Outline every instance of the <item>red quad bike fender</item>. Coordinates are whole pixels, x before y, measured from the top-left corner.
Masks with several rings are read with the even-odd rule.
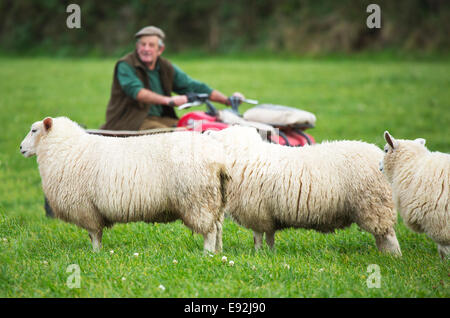
[[[204,112],[200,111],[194,111],[186,114],[181,117],[178,123],[177,127],[183,127],[191,131],[199,131],[203,132],[207,130],[221,130],[229,127],[229,125],[218,121],[216,117],[209,115]],[[279,134],[283,136],[275,135],[270,136],[271,141],[278,144],[283,145],[287,145],[285,138],[286,138],[290,146],[303,146],[308,144],[308,138],[311,144],[315,144],[314,138],[310,135],[305,133],[301,130],[296,130],[289,128],[281,128]]]
[[[198,111],[194,111],[186,114],[182,116],[178,122],[177,127],[184,127],[190,130],[200,131],[203,132],[207,130],[221,130],[227,128],[229,125],[217,121],[217,118],[209,115],[204,112]]]

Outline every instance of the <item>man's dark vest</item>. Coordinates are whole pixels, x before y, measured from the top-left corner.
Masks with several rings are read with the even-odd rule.
[[[126,95],[117,78],[117,66],[120,61],[125,61],[135,69],[137,76],[142,82],[145,88],[151,90],[147,73],[147,68],[139,58],[136,50],[120,59],[116,64],[114,70],[114,74],[111,92],[111,96],[107,107],[106,116],[106,122],[100,129],[117,130],[138,130],[148,113],[151,105],[142,103]],[[159,63],[159,75],[165,96],[171,96],[175,71],[171,63],[166,59],[159,57],[157,63]],[[167,117],[177,118],[173,107],[163,107],[163,112],[162,116]]]

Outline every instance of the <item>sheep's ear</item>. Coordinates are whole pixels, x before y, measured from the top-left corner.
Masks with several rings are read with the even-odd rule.
[[[384,136],[384,137],[386,141],[390,146],[393,149],[397,148],[398,144],[396,140],[390,135],[388,131],[385,131]]]
[[[415,142],[417,142],[422,145],[424,146],[426,142],[426,140],[422,138],[417,138],[419,139],[415,139]]]
[[[53,124],[53,121],[51,117],[48,117],[44,119],[43,122],[45,130],[48,131],[50,130]]]

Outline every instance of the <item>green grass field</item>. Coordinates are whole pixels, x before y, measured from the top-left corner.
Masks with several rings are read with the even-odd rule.
[[[226,219],[224,226],[224,249],[220,255],[203,256],[203,239],[178,222],[167,224],[121,224],[105,231],[102,252],[94,254],[86,231],[69,224],[45,217],[40,179],[35,158],[26,159],[19,153],[19,145],[33,122],[48,116],[66,116],[90,128],[97,128],[103,123],[112,77],[114,59],[92,59],[4,58],[0,59],[0,238],[0,297],[450,297],[449,265],[438,258],[436,245],[424,235],[413,233],[405,227],[400,217],[396,230],[404,257],[397,258],[379,253],[372,236],[354,226],[328,235],[301,229],[278,232],[276,236],[276,250],[254,251],[252,233]],[[238,91],[261,102],[282,104],[303,108],[316,114],[317,126],[309,132],[318,140],[351,139],[362,140],[384,146],[382,134],[387,129],[397,138],[426,138],[429,149],[450,153],[450,61],[444,58],[436,61],[348,59],[267,59],[207,58],[201,59],[176,57],[173,61],[192,76],[227,94]],[[72,273],[66,271],[72,263],[80,267],[80,288],[68,288],[67,281]],[[378,265],[380,270],[380,288],[368,288],[367,280],[371,281],[370,263]],[[234,266],[222,262],[223,255],[234,262]]]

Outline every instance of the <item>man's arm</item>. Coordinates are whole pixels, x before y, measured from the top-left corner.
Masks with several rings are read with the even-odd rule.
[[[229,102],[227,97],[222,93],[216,90],[213,90],[210,95],[209,98],[210,100],[214,102],[218,102],[227,105],[229,105]]]
[[[231,105],[229,100],[225,95],[220,92],[216,90],[213,90],[213,91],[211,94],[209,99],[212,101],[218,102],[229,106]],[[243,100],[244,99],[245,99],[244,95],[238,92],[234,92],[232,96],[235,96]]]
[[[171,97],[166,96],[155,93],[147,89],[143,88],[141,89],[140,89],[136,96],[136,100],[143,103],[150,104],[155,104],[171,106],[178,106],[188,102],[186,95],[171,96]]]

